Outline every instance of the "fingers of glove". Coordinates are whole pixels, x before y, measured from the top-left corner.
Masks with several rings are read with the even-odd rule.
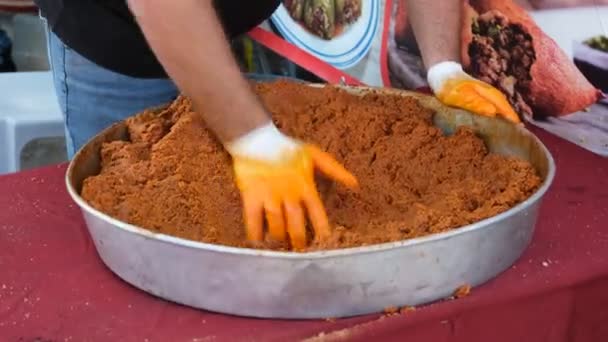
[[[341,183],[350,188],[355,188],[358,186],[358,182],[354,175],[352,174],[328,153],[323,151],[317,147],[312,145],[307,145],[306,149],[313,161],[313,164],[323,173],[330,178]]]
[[[271,238],[278,241],[282,242],[286,240],[286,230],[281,203],[278,199],[271,198],[265,201],[264,206],[266,216],[266,220],[268,225],[268,231]]]
[[[507,99],[506,96],[497,89],[493,87],[488,85],[483,84],[476,87],[477,93],[495,106],[497,112],[509,120],[514,122],[519,123],[520,121],[519,117],[510,104]]]
[[[471,82],[467,82],[456,87],[446,98],[446,104],[462,108],[477,114],[492,117],[496,116],[496,107],[477,92],[476,87]]]
[[[243,211],[247,238],[248,240],[258,242],[263,240],[263,202],[255,192],[245,192],[241,194],[243,205]]]
[[[296,250],[303,250],[307,245],[305,225],[305,219],[303,210],[298,202],[289,201],[284,203],[285,213],[287,224],[287,230],[289,234],[292,247]]]
[[[315,233],[315,239],[322,240],[330,236],[330,226],[328,218],[322,202],[317,191],[313,188],[304,195],[303,201],[305,205],[311,222]]]

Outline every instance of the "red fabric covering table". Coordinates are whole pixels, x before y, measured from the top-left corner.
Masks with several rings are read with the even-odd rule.
[[[25,12],[28,13],[37,13],[38,9],[33,0],[0,0],[0,12],[15,13]]]
[[[541,131],[535,131],[553,152],[557,165],[557,177],[542,207],[535,237],[529,248],[515,265],[495,279],[475,289],[465,298],[435,303],[401,315],[386,317],[379,314],[334,321],[290,321],[249,319],[200,311],[157,299],[124,283],[103,265],[96,253],[78,209],[67,196],[64,184],[65,165],[36,170],[0,177],[0,341],[287,341],[307,339],[333,341],[523,341],[608,341],[608,160],[591,154],[567,142]]]

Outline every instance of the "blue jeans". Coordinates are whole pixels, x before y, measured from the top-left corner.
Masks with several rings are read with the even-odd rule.
[[[101,67],[88,60],[64,44],[56,35],[49,31],[47,35],[49,58],[59,103],[64,116],[68,157],[71,159],[76,151],[102,130],[111,125],[147,108],[163,104],[172,100],[178,95],[178,90],[170,79],[142,79],[126,76]]]

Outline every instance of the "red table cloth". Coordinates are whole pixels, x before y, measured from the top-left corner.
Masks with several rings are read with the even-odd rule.
[[[0,0],[0,11],[4,12],[13,13],[25,12],[32,13],[37,13],[38,9],[33,0]]]
[[[536,131],[556,158],[557,174],[554,184],[543,203],[535,236],[529,248],[515,265],[492,281],[475,289],[465,298],[438,302],[404,314],[387,317],[380,314],[333,321],[291,321],[250,319],[212,313],[177,305],[154,297],[132,287],[119,279],[101,263],[87,231],[79,210],[68,197],[64,183],[65,166],[51,167],[0,177],[0,341],[290,341],[307,339],[322,341],[544,341],[608,341],[608,161],[547,133]]]

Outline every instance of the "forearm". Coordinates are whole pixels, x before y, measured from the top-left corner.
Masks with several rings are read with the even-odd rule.
[[[233,57],[211,0],[181,0],[177,1],[155,0],[128,0],[129,5],[149,44],[166,71],[183,93],[191,98],[195,109],[203,115],[207,124],[223,143],[228,143],[248,132],[269,122],[269,117],[241,74],[237,64]]]
[[[427,69],[436,64],[443,61],[449,61],[460,62],[460,53],[462,0],[407,0],[407,11],[422,57],[424,63]]]

